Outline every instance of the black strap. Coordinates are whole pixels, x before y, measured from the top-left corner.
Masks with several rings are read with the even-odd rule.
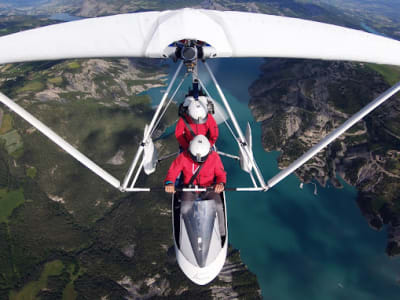
[[[193,175],[190,180],[188,184],[189,186],[192,185],[192,184],[198,175],[200,171],[204,164],[204,163],[200,165],[197,170]]]
[[[194,138],[196,135],[189,124],[188,123],[185,117],[182,118],[187,128],[188,128]]]

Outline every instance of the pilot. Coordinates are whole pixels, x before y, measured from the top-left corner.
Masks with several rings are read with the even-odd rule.
[[[212,147],[213,147],[218,137],[218,127],[215,120],[212,115],[208,112],[208,108],[201,101],[193,99],[188,106],[186,112],[181,115],[176,126],[175,131],[175,135],[182,150],[187,150],[189,146],[191,140],[197,135],[203,135],[207,137]]]
[[[175,193],[175,187],[174,183],[178,175],[182,172],[184,187],[194,187],[209,188],[215,186],[211,189],[204,192],[182,192],[182,199],[181,210],[182,214],[188,213],[197,197],[204,200],[206,199],[214,199],[216,206],[221,236],[225,236],[225,225],[222,201],[219,193],[223,192],[226,181],[226,173],[220,158],[218,154],[211,147],[209,140],[203,135],[196,135],[190,142],[188,150],[184,151],[175,159],[170,167],[164,182],[165,184],[165,191],[168,193]]]

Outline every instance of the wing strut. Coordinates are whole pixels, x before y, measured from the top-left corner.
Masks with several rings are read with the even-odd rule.
[[[212,71],[205,61],[204,64],[211,77],[225,107],[229,116],[231,119],[234,127],[239,137],[238,142],[240,151],[243,151],[246,156],[253,167],[258,180],[260,184],[263,189],[268,189],[260,170],[253,157],[252,152],[250,148],[233,113],[228,102],[223,93]],[[255,184],[254,177],[252,179],[254,186]]]
[[[143,152],[145,144],[146,144],[152,133],[156,123],[157,122],[164,104],[166,101],[169,93],[182,67],[183,63],[182,61],[177,68],[173,77],[170,83],[159,104],[151,122],[144,136],[143,140],[139,146],[129,170],[124,179],[121,189],[123,191],[127,191],[127,187],[132,177],[132,175],[141,156]],[[134,181],[129,189],[134,189]],[[138,174],[141,170],[141,167],[137,170]],[[137,176],[134,177],[137,178]]]
[[[383,103],[392,96],[400,90],[400,82],[399,82],[386,91],[374,100],[368,104],[346,121],[340,126],[328,135],[299,158],[291,164],[268,181],[268,188],[271,188],[282,180],[288,176],[314,156],[321,150],[332,142],[352,126],[368,114],[377,107]]]
[[[0,101],[36,128],[43,134],[84,165],[107,182],[116,188],[120,188],[120,181],[115,178],[84,155],[49,128],[23,108],[0,92]]]

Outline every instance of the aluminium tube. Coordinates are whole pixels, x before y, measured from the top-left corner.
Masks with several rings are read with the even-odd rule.
[[[224,191],[228,191],[247,192],[251,192],[258,191],[256,192],[265,191],[265,189],[261,187],[256,187],[258,188],[252,187],[244,187],[232,188],[228,187],[224,189]],[[128,188],[124,191],[129,192],[145,192],[160,191],[164,191],[164,188],[149,188],[139,187],[136,187],[132,188]],[[209,190],[206,188],[177,188],[176,191],[189,192],[203,192]]]
[[[337,138],[352,126],[385,101],[400,90],[400,82],[399,82],[386,91],[374,100],[368,104],[346,121],[340,126],[328,135],[299,158],[291,164],[286,168],[273,177],[268,181],[268,188],[272,187],[288,176],[314,156],[321,150]]]
[[[132,176],[132,174],[141,155],[144,149],[144,145],[147,141],[158,117],[170,91],[175,81],[177,76],[181,69],[183,64],[183,62],[181,62],[178,67],[171,81],[168,86],[168,87],[161,100],[154,115],[150,124],[147,131],[146,131],[142,142],[139,146],[139,148],[129,169],[128,172],[125,177],[121,188],[122,191],[126,190],[126,188]]]
[[[107,182],[116,188],[120,188],[120,181],[111,175],[92,161],[63,139],[48,127],[16,103],[0,92],[0,102],[4,103],[7,106],[33,126],[39,130],[43,134],[73,157],[100,177]]]
[[[141,172],[143,168],[144,162],[143,158],[139,166],[132,182],[130,187],[133,188],[136,183]]]
[[[230,154],[222,152],[223,151],[217,151],[217,152],[220,156],[224,156],[232,159],[239,160],[240,160],[240,157],[235,155]]]
[[[229,104],[222,91],[212,71],[206,62],[204,62],[204,64],[211,77],[224,104],[236,130],[242,143],[246,141],[239,125],[231,109]],[[241,144],[250,161],[251,161],[254,168],[254,170],[259,181],[262,187],[267,188],[266,184],[260,170],[257,165],[248,147],[248,145],[245,145]]]

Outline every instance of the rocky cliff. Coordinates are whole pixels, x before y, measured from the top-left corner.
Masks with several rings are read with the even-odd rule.
[[[196,286],[182,273],[169,250],[172,244],[171,211],[170,197],[166,197],[164,192],[148,194],[124,194],[105,183],[51,142],[31,126],[4,106],[0,104],[0,274],[0,299],[23,299],[29,297],[48,299],[139,299],[159,298],[178,299],[184,298],[201,299],[239,298],[260,299],[260,289],[256,278],[241,261],[238,251],[231,249],[221,275],[206,286]],[[0,66],[0,90],[117,178],[123,179],[143,135],[143,129],[154,113],[149,96],[141,94],[150,88],[164,85],[168,66],[157,60],[119,59],[79,59],[75,60],[10,64]],[[8,32],[38,24],[38,20],[30,17],[8,17],[0,20]],[[160,179],[165,176],[170,161],[160,164],[153,176],[140,176],[139,185],[160,186]],[[176,139],[172,137],[156,142],[160,156],[176,151]],[[177,119],[177,107],[171,104],[159,126],[160,132]]]
[[[257,121],[261,122],[264,148],[268,151],[280,150],[279,165],[282,168],[288,165],[361,108],[389,87],[388,81],[393,81],[381,68],[373,65],[343,62],[332,62],[274,59],[269,59],[262,67],[262,75],[249,89],[252,98],[249,105]],[[341,177],[347,182],[357,187],[360,192],[357,200],[362,212],[372,227],[378,229],[387,223],[389,239],[387,250],[388,255],[399,254],[400,239],[398,227],[400,223],[400,200],[398,192],[400,185],[400,105],[398,96],[391,99],[353,127],[302,167],[296,171],[296,175],[305,183],[315,179],[324,187],[329,180],[336,187],[342,186],[336,176]],[[388,67],[392,72],[397,70]]]

